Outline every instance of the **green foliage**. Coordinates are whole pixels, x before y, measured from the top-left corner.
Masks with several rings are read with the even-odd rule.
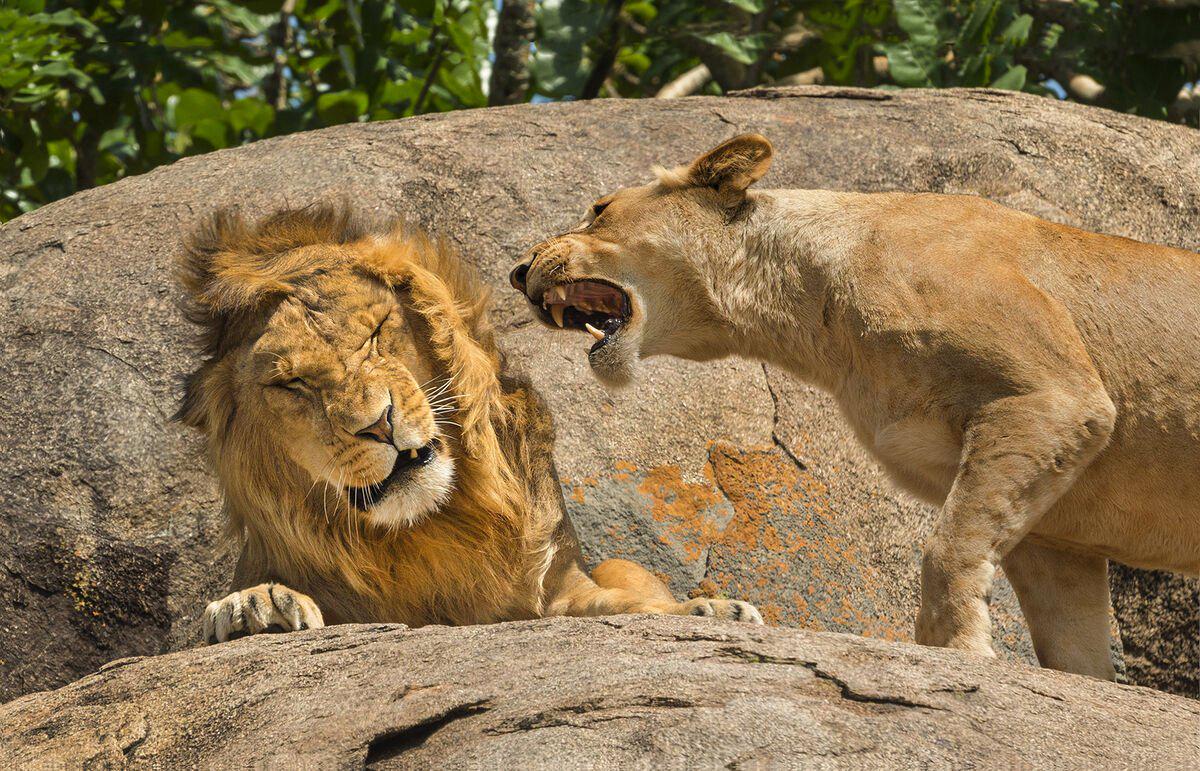
[[[487,0],[427,0],[412,2],[381,0],[218,0],[211,2],[132,0],[9,0],[0,12],[0,221],[82,189],[148,170],[181,157],[290,132],[354,121],[382,119],[487,104],[479,71],[489,52],[485,22],[492,6]]]
[[[877,77],[872,59],[877,44],[892,15],[892,3],[887,0],[848,0],[844,2],[827,1],[810,3],[805,9],[805,20],[820,33],[820,42],[813,65],[822,68],[825,82],[846,85],[874,85]]]
[[[0,0],[0,222],[58,198],[187,156],[300,130],[486,105],[493,0]],[[1106,107],[1196,124],[1200,105],[1176,98],[1199,74],[1200,8],[1178,3],[1011,0],[536,0],[537,31],[534,40],[509,42],[509,51],[529,46],[530,98],[647,97],[703,63],[711,77],[697,93],[720,93],[761,84],[824,83],[889,87],[985,86],[1042,93],[1086,76],[1103,86],[1087,97]]]
[[[1017,0],[977,0],[943,3],[932,0],[894,0],[896,20],[902,34],[896,41],[882,43],[881,49],[887,55],[890,76],[896,84],[905,87],[982,86],[1021,91],[1026,84],[1027,68],[1017,62],[1017,55],[1028,43],[1034,17],[1020,11]]]
[[[579,94],[595,64],[587,49],[588,42],[599,36],[605,17],[603,5],[585,0],[543,0],[538,7],[538,41],[531,65],[531,73],[539,92],[545,96],[561,98]]]
[[[1161,119],[1170,118],[1176,96],[1184,85],[1196,81],[1200,39],[1200,8],[1182,3],[1171,6],[1077,0],[1077,16],[1063,25],[1052,25],[1042,31],[1040,56],[1043,60],[1069,62],[1077,72],[1088,74],[1104,86],[1104,93],[1098,102],[1103,106]],[[1186,118],[1195,126],[1197,118],[1194,114]]]

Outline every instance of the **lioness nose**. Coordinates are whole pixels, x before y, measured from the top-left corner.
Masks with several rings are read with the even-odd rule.
[[[516,289],[524,294],[526,287],[526,280],[532,260],[519,263],[511,272],[509,277],[511,285]]]
[[[361,430],[357,431],[355,435],[362,438],[375,440],[384,443],[391,443],[393,438],[392,410],[392,406],[389,405],[375,422],[371,425]]]

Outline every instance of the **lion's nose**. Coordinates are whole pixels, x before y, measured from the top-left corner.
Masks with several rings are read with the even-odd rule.
[[[526,281],[532,262],[532,258],[518,264],[510,273],[510,284],[517,290],[524,293],[526,289]]]
[[[391,444],[393,439],[392,407],[390,404],[375,422],[371,425],[355,433],[356,436],[366,439],[372,439],[384,443]]]

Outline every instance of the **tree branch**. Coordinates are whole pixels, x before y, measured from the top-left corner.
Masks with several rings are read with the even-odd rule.
[[[661,88],[656,94],[657,98],[669,99],[683,97],[693,94],[699,90],[712,79],[712,75],[706,64],[699,64],[685,72]]]
[[[286,108],[288,95],[286,72],[288,61],[288,53],[293,35],[291,20],[295,7],[295,0],[284,0],[280,12],[280,20],[273,26],[269,36],[272,44],[274,65],[271,77],[265,85],[264,94],[266,101],[278,111]]]
[[[446,36],[442,34],[440,27],[436,27],[431,34],[439,40],[427,74],[413,106],[413,115],[420,114],[427,96],[440,67],[441,61],[448,43]]]

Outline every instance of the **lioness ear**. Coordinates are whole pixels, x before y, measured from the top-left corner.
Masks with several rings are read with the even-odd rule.
[[[695,159],[688,168],[688,175],[693,184],[712,188],[724,192],[744,193],[749,186],[764,176],[769,168],[773,152],[772,146],[766,138],[757,134],[744,134],[731,139]]]

